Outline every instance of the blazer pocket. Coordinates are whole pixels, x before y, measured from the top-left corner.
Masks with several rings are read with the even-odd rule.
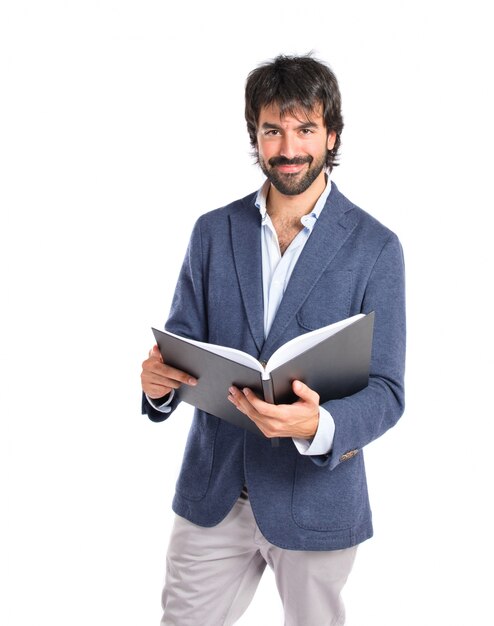
[[[353,276],[352,270],[325,271],[311,290],[311,291],[297,314],[297,320],[300,326],[309,331],[317,329],[349,317],[351,308]]]
[[[216,437],[219,423],[219,419],[197,410],[189,432],[184,454],[184,458],[177,482],[176,487],[177,492],[184,498],[195,501],[201,500],[206,494],[208,489],[213,465]]]
[[[292,499],[292,516],[294,521],[299,527],[307,530],[324,531],[338,531],[352,528],[370,517],[370,512],[365,475],[361,453],[350,460],[331,470],[326,466],[322,468],[316,465],[309,459],[300,456],[297,461]]]

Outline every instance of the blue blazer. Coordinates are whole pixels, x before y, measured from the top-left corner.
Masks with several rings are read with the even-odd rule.
[[[195,409],[173,502],[173,511],[198,525],[215,526],[228,514],[246,483],[256,521],[265,538],[279,547],[298,550],[334,550],[356,545],[373,535],[362,449],[396,423],[404,409],[405,309],[403,255],[397,236],[343,196],[334,185],[294,270],[268,337],[264,340],[261,256],[261,217],[255,205],[256,193],[200,217],[194,228],[177,285],[166,329],[187,337],[244,350],[260,360],[267,360],[279,346],[296,336],[361,312],[375,311],[374,339],[369,387],[351,396],[323,404],[335,420],[335,435],[331,454],[311,458],[299,454],[290,438],[281,438],[279,447],[273,447],[270,441]],[[144,399],[143,410],[153,421],[162,421],[170,416],[157,411]]]

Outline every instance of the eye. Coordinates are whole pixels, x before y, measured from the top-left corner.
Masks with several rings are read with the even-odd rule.
[[[301,134],[305,136],[309,136],[309,135],[313,134],[314,130],[310,128],[302,128],[300,131]]]
[[[264,132],[265,136],[278,136],[280,131],[277,129],[269,129]]]

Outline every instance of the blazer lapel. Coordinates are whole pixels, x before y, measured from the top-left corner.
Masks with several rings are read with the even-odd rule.
[[[261,352],[264,341],[263,290],[262,281],[261,236],[261,218],[258,210],[254,203],[256,195],[254,194],[243,201],[241,209],[230,216],[232,242],[234,261],[243,302],[249,327],[259,352]]]
[[[337,189],[334,183],[330,195],[298,260],[263,348],[263,354],[269,356],[273,350],[278,347],[278,342],[286,328],[328,266],[347,239],[358,222],[357,212],[351,210],[353,206]]]

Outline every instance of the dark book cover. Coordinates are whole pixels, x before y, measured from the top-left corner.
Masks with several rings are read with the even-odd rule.
[[[327,327],[329,333],[339,324],[343,326],[328,336],[324,336],[324,328],[305,334],[296,339],[296,347],[292,349],[289,358],[271,371],[268,379],[259,362],[238,350],[228,350],[227,356],[213,352],[216,346],[179,337],[169,332],[152,329],[163,359],[167,364],[184,371],[199,379],[195,387],[182,385],[176,392],[181,400],[233,424],[264,436],[254,423],[227,400],[229,387],[233,385],[239,388],[248,387],[268,402],[279,404],[292,403],[297,399],[291,388],[293,380],[301,380],[320,395],[321,403],[351,395],[367,386],[368,382],[372,343],[374,312],[366,315],[358,316]],[[252,361],[252,366],[237,362],[238,354]],[[306,344],[312,340],[311,335],[315,337],[316,344],[307,348]],[[281,354],[286,345],[273,355]],[[269,371],[271,358],[266,367]],[[324,338],[318,340],[320,333]]]

